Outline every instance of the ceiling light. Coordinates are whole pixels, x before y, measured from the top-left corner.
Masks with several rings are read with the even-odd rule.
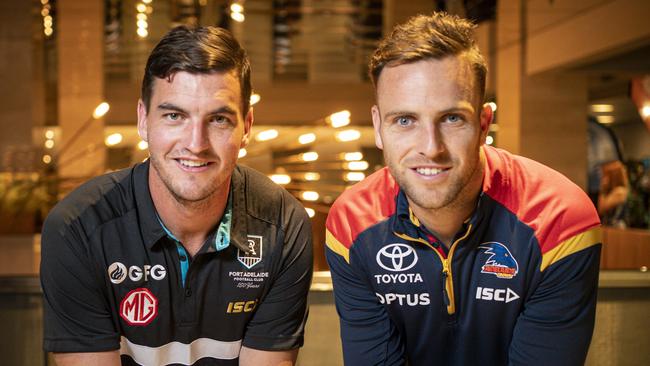
[[[140,150],[146,150],[148,147],[148,143],[146,141],[142,140],[139,143],[138,141],[137,148]]]
[[[303,191],[301,195],[302,199],[308,201],[314,201],[318,200],[319,196],[318,192],[312,191]]]
[[[352,161],[343,164],[344,168],[350,170],[354,170],[358,171],[367,170],[369,166],[368,162],[364,161]]]
[[[306,162],[312,161],[316,161],[317,160],[319,156],[317,152],[306,152],[301,155],[302,160]]]
[[[285,185],[291,182],[291,179],[289,175],[285,174],[272,174],[274,175],[270,175],[270,179],[277,184],[281,185]]]
[[[94,119],[98,119],[102,117],[109,111],[110,107],[110,105],[106,102],[102,102],[94,110],[92,115]]]
[[[364,179],[365,178],[365,174],[362,172],[349,172],[345,174],[344,175],[344,180],[349,181],[360,181]]]
[[[239,151],[238,156],[238,158],[242,158],[246,156],[247,154],[247,150],[245,148],[241,148]]]
[[[122,142],[123,138],[122,134],[118,133],[114,133],[106,137],[105,142],[106,145],[109,146],[113,146],[117,145]]]
[[[304,179],[307,181],[318,181],[320,178],[320,174],[315,172],[308,172],[304,173]]]
[[[54,144],[54,141],[50,139],[49,139],[45,141],[44,146],[48,149],[49,149],[53,148]]]
[[[486,144],[488,145],[492,145],[494,143],[494,139],[493,137],[488,135],[486,138]]]
[[[260,101],[261,99],[261,98],[260,94],[255,93],[250,96],[250,105],[254,105]]]
[[[492,110],[494,113],[497,109],[497,104],[494,102],[488,102],[487,104]]]
[[[43,155],[42,159],[43,163],[47,164],[51,163],[52,159],[52,157],[50,155],[46,154],[47,155]]]
[[[45,135],[46,139],[53,139],[54,137],[54,132],[55,131],[47,129],[49,130],[46,130]]]
[[[245,19],[245,17],[243,13],[238,13],[234,12],[230,14],[230,15],[232,19],[238,22],[243,22]]]
[[[312,218],[315,216],[315,210],[311,208],[305,208],[306,212],[307,212],[309,217]]]
[[[300,144],[307,144],[315,141],[316,139],[316,135],[313,133],[308,133],[299,136],[298,140]]]
[[[361,132],[357,130],[354,129],[351,129],[342,131],[336,133],[336,139],[343,142],[356,140],[360,138],[361,134]]]
[[[277,130],[275,129],[268,129],[270,130],[266,130],[259,132],[256,136],[256,140],[259,141],[266,141],[271,140],[277,138],[279,134]]]
[[[345,110],[331,114],[328,118],[330,123],[332,127],[336,128],[345,126],[349,124],[350,122],[350,118],[351,114],[348,110]]]
[[[136,23],[136,24],[138,28],[142,28],[146,29],[148,28],[148,24],[146,20],[138,20]]]
[[[645,119],[650,117],[650,105],[646,105],[641,109],[640,113],[642,117],[643,118]]]
[[[141,20],[146,21],[147,19],[147,15],[144,13],[139,13],[136,15],[136,19],[139,20]]]
[[[608,115],[600,115],[596,117],[599,123],[604,124],[609,124],[614,122],[614,116]]]
[[[240,4],[236,2],[235,2],[231,4],[230,9],[232,12],[237,13],[241,13],[244,11],[244,7]]]
[[[614,106],[610,104],[595,104],[591,105],[591,111],[595,113],[610,113],[614,111]]]
[[[146,38],[148,36],[148,32],[147,29],[143,28],[137,28],[136,32],[138,36],[142,38]]]
[[[146,5],[141,3],[138,3],[136,6],[137,11],[140,13],[144,13],[146,10]]]
[[[343,153],[343,159],[347,161],[357,161],[363,159],[363,154],[360,152],[346,152],[348,153]]]

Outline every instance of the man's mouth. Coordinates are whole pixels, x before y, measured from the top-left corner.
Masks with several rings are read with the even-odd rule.
[[[415,169],[418,174],[425,176],[434,176],[439,174],[449,169],[450,168],[445,168],[441,169],[437,168],[427,168],[423,167],[421,168],[417,168]]]
[[[209,162],[201,161],[190,160],[178,159],[177,161],[182,165],[186,167],[193,168],[206,166],[210,163]]]

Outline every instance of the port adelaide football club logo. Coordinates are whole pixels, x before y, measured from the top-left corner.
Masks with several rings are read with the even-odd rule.
[[[484,250],[484,254],[489,256],[481,268],[481,273],[492,274],[499,278],[511,279],[518,274],[518,264],[515,258],[504,244],[497,242],[487,242],[480,245],[478,248]]]
[[[262,240],[262,236],[252,235],[247,235],[247,244],[248,250],[245,252],[240,249],[238,251],[237,260],[247,268],[250,269],[257,264],[262,260],[263,251]]]

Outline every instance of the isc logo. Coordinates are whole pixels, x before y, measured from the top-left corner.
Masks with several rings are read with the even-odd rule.
[[[477,287],[476,295],[476,299],[482,300],[495,301],[503,302],[508,303],[515,300],[521,298],[514,291],[509,288],[505,289],[495,289],[491,288]]]
[[[156,317],[158,309],[158,299],[146,288],[138,288],[129,292],[120,304],[120,316],[130,325],[143,326],[148,324]]]
[[[227,313],[233,313],[252,312],[256,307],[258,299],[255,300],[245,301],[229,302],[227,310]]]

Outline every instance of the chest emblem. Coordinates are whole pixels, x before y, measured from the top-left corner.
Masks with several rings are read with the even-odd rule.
[[[478,248],[484,250],[483,254],[488,255],[488,257],[481,268],[481,273],[492,274],[499,278],[511,279],[518,274],[518,264],[515,258],[504,244],[497,242],[487,242],[480,245]]]
[[[411,246],[401,243],[394,243],[385,246],[378,251],[376,256],[376,260],[379,266],[386,270],[394,272],[399,272],[408,270],[414,267],[418,260],[417,254]]]
[[[146,288],[138,288],[129,292],[120,303],[120,315],[129,325],[136,326],[144,326],[148,324],[157,316],[158,310],[158,299]]]
[[[238,251],[237,258],[240,263],[243,264],[246,268],[250,269],[261,261],[263,257],[263,253],[262,236],[252,235],[247,235],[247,242],[248,250],[245,252],[240,249]]]

